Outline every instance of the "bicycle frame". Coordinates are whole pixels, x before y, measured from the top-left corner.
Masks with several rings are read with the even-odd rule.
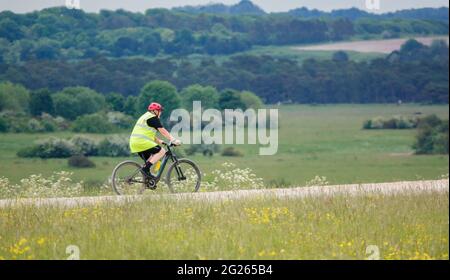
[[[171,149],[171,144],[167,145],[169,144],[164,143],[164,144],[167,148],[167,149],[166,153],[161,161],[161,165],[159,169],[157,174],[153,176],[155,176],[156,183],[158,183],[160,180],[164,171],[168,161],[171,159],[173,163],[179,162],[178,161],[178,159]],[[186,180],[186,178],[183,173],[181,169],[176,164],[175,169],[179,180]],[[128,177],[132,180],[130,180],[130,182],[141,183],[145,183],[139,181],[133,180],[130,178],[133,178],[136,174],[140,172],[139,168],[135,173]]]
[[[164,145],[168,148],[167,149],[166,153],[161,161],[161,165],[156,175],[154,175],[157,181],[159,181],[164,171],[168,161],[169,161],[170,158],[172,161],[173,162],[178,162],[178,160],[176,156],[172,151],[170,148],[170,145]],[[178,173],[178,169],[177,167],[177,171]]]

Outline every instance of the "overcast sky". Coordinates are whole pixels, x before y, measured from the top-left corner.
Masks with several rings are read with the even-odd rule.
[[[168,8],[187,5],[197,5],[218,2],[228,4],[236,4],[239,0],[168,0],[80,0],[82,9],[91,12],[96,12],[103,9],[115,10],[121,8],[132,11],[144,11],[149,8],[162,7]],[[335,9],[355,7],[362,9],[366,8],[366,0],[253,0],[253,2],[268,12],[285,11],[295,8],[304,6],[328,11]],[[18,13],[22,13],[49,7],[65,5],[66,0],[0,0],[0,10],[10,10]],[[382,3],[380,12],[385,12],[409,8],[436,7],[449,6],[448,0],[378,0]]]

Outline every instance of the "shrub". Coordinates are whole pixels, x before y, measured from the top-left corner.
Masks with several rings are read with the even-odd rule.
[[[412,129],[417,127],[418,121],[416,117],[415,117],[393,116],[395,117],[389,118],[378,117],[368,120],[364,121],[363,125],[363,129]]]
[[[71,156],[77,152],[77,149],[70,141],[62,139],[54,138],[50,138],[38,142],[35,146],[25,148],[19,151],[17,154],[20,157],[30,157],[51,158],[67,158]]]
[[[43,127],[46,132],[51,132],[59,130],[64,130],[68,129],[69,125],[69,123],[64,119],[65,118],[59,117],[54,118],[54,117],[47,113],[42,113],[40,117],[41,122]]]
[[[222,155],[223,156],[238,157],[242,157],[244,154],[240,151],[237,149],[233,147],[227,147],[223,150]]]
[[[110,137],[106,138],[99,143],[98,148],[98,156],[112,157],[129,156],[130,154],[129,146],[129,142],[127,138],[125,138],[117,136],[112,136],[114,137]]]
[[[194,145],[189,145],[187,149],[186,150],[186,154],[190,156],[191,155],[193,155],[197,153],[201,153],[205,156],[213,156],[215,152],[216,153],[220,151],[220,147],[218,145],[214,144],[192,144]]]
[[[35,119],[30,119],[27,124],[28,128],[27,131],[30,132],[44,132],[45,130],[44,126],[42,124],[39,120]]]
[[[78,151],[81,155],[88,156],[94,156],[98,155],[98,149],[97,145],[98,145],[96,141],[90,138],[81,136],[75,136],[70,140],[76,147]]]
[[[20,133],[29,132],[29,127],[28,123],[29,119],[27,119],[20,117],[8,117],[8,132],[16,133]]]
[[[106,133],[113,132],[115,129],[114,125],[109,122],[105,114],[96,114],[84,115],[77,118],[74,122],[71,129],[75,132],[92,133]]]
[[[367,120],[365,121],[364,121],[363,125],[363,129],[371,129],[372,127],[372,120]]]
[[[63,118],[53,118],[51,115],[44,113],[39,117],[34,118],[30,118],[29,116],[22,113],[7,112],[3,112],[0,119],[3,125],[4,132],[22,133],[31,132],[52,132],[60,129],[59,126],[58,120],[61,122],[66,122]],[[60,126],[63,128],[65,126]]]
[[[444,121],[440,119],[436,115],[432,115],[427,117],[420,119],[418,123],[418,130],[416,138],[416,141],[413,146],[415,150],[416,154],[449,154],[449,120]]]
[[[42,120],[41,123],[43,127],[43,130],[46,132],[53,132],[57,130],[58,128],[55,123],[44,120]]]
[[[125,113],[117,112],[108,112],[106,115],[108,122],[113,125],[119,128],[130,128],[132,127],[134,123],[134,119],[130,116],[123,114]]]
[[[55,118],[54,117],[54,121],[57,126],[60,130],[65,130],[69,129],[70,125],[70,124],[67,120],[60,116],[59,116]]]
[[[3,117],[0,116],[0,132],[7,132],[8,130],[8,124],[7,120]]]
[[[93,162],[85,156],[83,155],[73,155],[75,156],[71,156],[68,160],[68,165],[72,167],[81,168],[90,168],[95,167],[95,163]]]

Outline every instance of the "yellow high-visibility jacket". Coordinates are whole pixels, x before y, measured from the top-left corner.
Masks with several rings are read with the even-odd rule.
[[[156,116],[149,112],[147,112],[141,116],[136,123],[131,134],[129,143],[130,149],[132,153],[136,153],[144,151],[152,148],[158,145],[155,141],[156,134],[157,130],[147,125],[147,120]]]

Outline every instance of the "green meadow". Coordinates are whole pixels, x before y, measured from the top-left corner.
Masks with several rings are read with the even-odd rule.
[[[0,208],[0,259],[66,259],[70,257],[84,259],[278,259],[434,259],[448,260],[448,235],[449,201],[448,192],[438,193],[429,192],[417,194],[413,193],[393,195],[367,194],[360,196],[339,195],[332,197],[319,197],[279,199],[265,197],[211,202],[195,200],[176,200],[169,197],[157,199],[147,197],[144,201],[124,204],[100,203],[94,206],[72,208],[53,206],[21,206]]]
[[[412,115],[419,112],[423,115],[435,114],[444,119],[449,117],[448,106],[424,106],[407,104],[402,106],[390,105],[283,105],[279,107],[279,152],[273,156],[260,156],[258,145],[236,145],[235,147],[244,153],[244,157],[223,157],[219,153],[210,158],[199,154],[189,157],[199,164],[202,171],[207,173],[220,168],[223,162],[230,162],[241,168],[251,168],[258,177],[263,178],[266,186],[300,186],[317,176],[325,176],[330,184],[381,182],[408,180],[433,179],[448,173],[449,159],[447,155],[414,155],[412,145],[415,139],[416,130],[362,130],[364,120],[379,116]],[[13,183],[32,174],[50,175],[56,171],[69,171],[74,173],[74,180],[83,181],[90,185],[96,185],[106,182],[115,165],[126,158],[115,158],[95,157],[91,159],[96,163],[96,168],[80,169],[69,167],[66,159],[27,159],[16,157],[17,150],[32,144],[36,140],[51,137],[71,137],[74,133],[66,132],[54,133],[24,134],[0,134],[0,177],[7,177]],[[111,135],[90,135],[94,137],[107,137]]]

